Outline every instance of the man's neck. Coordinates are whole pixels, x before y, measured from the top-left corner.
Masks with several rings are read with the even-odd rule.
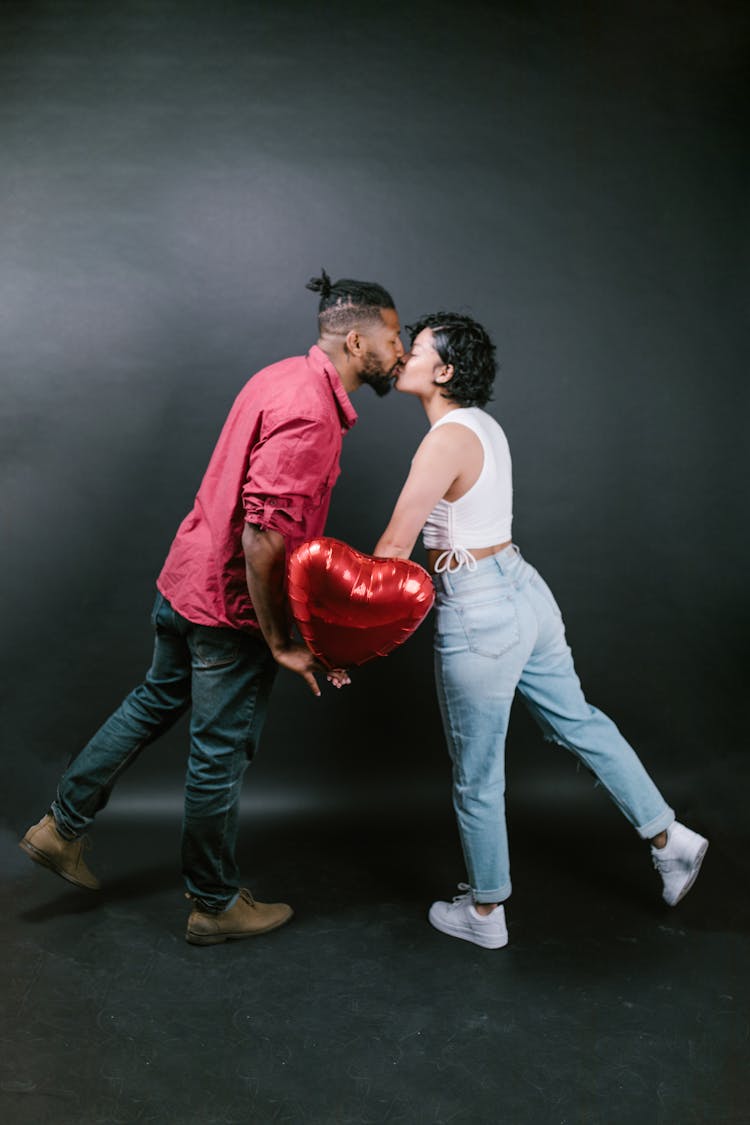
[[[361,381],[356,371],[352,370],[352,359],[345,350],[338,338],[329,336],[322,336],[317,340],[317,345],[326,355],[333,364],[338,374],[345,391],[350,394],[361,386]]]

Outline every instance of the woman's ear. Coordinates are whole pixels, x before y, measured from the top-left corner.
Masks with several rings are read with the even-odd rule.
[[[454,372],[454,368],[452,364],[449,364],[444,367],[442,372],[436,376],[436,382],[442,384],[448,383],[452,379]]]

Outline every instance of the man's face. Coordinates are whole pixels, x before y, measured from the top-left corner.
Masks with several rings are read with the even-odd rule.
[[[390,391],[399,369],[404,350],[400,335],[400,323],[396,311],[392,309],[382,309],[380,320],[368,326],[366,331],[360,334],[363,347],[362,366],[359,375],[361,382],[369,385],[381,397]]]

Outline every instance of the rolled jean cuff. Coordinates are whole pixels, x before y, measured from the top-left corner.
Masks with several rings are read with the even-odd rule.
[[[215,900],[208,902],[195,894],[191,895],[195,903],[195,907],[201,912],[213,916],[219,915],[232,908],[239,899],[239,892],[232,895],[225,903],[216,903]]]
[[[664,811],[645,825],[637,827],[636,831],[642,839],[647,840],[652,838],[667,830],[674,822],[676,818],[674,811],[670,807],[665,807]]]
[[[510,881],[504,887],[493,890],[476,890],[472,887],[472,893],[475,903],[482,904],[491,904],[504,902],[510,897],[512,890]]]
[[[77,833],[69,827],[55,800],[49,809],[49,813],[53,818],[57,831],[62,838],[69,842],[75,841],[80,837],[81,833]]]

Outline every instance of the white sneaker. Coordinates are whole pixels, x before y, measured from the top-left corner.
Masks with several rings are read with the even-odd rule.
[[[485,948],[500,948],[508,944],[508,934],[503,906],[499,905],[488,915],[480,915],[474,907],[472,890],[464,883],[458,885],[465,893],[454,897],[452,902],[437,901],[432,904],[428,917],[433,927],[445,933],[474,943]]]
[[[671,906],[676,905],[691,888],[696,879],[708,847],[708,840],[676,821],[667,829],[668,843],[662,848],[651,847],[653,864],[661,876],[663,884],[663,898]]]

